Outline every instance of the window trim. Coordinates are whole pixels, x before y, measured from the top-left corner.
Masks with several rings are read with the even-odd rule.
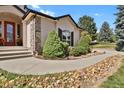
[[[70,45],[68,46],[71,46],[71,37],[72,39],[71,34],[72,33],[68,30],[63,30],[62,33],[62,41],[66,42]],[[65,40],[63,37],[64,35],[63,34],[64,32],[68,32],[70,37],[69,39],[68,39],[67,35]],[[70,43],[68,43],[69,41]]]

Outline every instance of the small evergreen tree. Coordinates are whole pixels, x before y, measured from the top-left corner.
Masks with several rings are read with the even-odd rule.
[[[101,41],[107,42],[111,42],[113,37],[112,38],[113,34],[112,29],[110,29],[110,27],[108,23],[109,22],[104,22],[102,25],[102,26],[98,35],[98,40]]]
[[[49,34],[47,39],[44,45],[43,50],[43,56],[46,58],[53,58],[64,57],[65,56],[65,52],[64,48],[65,48],[60,40],[60,38],[59,38],[57,33],[55,32],[57,31],[51,31]]]

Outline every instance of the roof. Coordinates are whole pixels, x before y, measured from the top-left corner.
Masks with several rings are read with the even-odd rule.
[[[26,7],[28,6],[26,6],[24,7],[27,9],[28,9],[28,10],[23,17],[24,20],[26,17],[27,17],[29,13],[33,13],[46,17],[54,20],[58,20],[65,17],[69,17],[76,26],[77,27],[80,29],[81,29],[71,16],[70,14],[64,15],[58,17],[54,17],[40,12],[33,10]]]
[[[21,8],[16,5],[13,5],[13,7],[14,7],[18,10],[24,14],[25,14],[25,11],[21,9]]]
[[[44,16],[51,19],[56,20],[56,18],[51,16],[37,11],[30,9],[28,9],[28,10],[24,16],[23,15],[23,19],[25,19],[29,13],[34,13],[39,15]]]

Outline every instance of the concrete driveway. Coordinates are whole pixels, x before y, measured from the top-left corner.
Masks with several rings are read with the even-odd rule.
[[[100,51],[106,51],[106,53],[101,55],[94,56],[86,58],[79,59],[73,60],[45,60],[39,59],[32,57],[27,58],[15,59],[10,60],[0,61],[0,68],[4,69],[2,70],[7,70],[7,71],[15,73],[22,74],[31,75],[29,74],[36,75],[41,75],[50,73],[54,73],[68,71],[84,68],[97,63],[106,58],[107,57],[114,55],[115,55],[120,52],[118,52],[111,50],[107,50],[103,49]]]

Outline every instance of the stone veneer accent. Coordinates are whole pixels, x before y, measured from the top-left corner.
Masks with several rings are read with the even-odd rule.
[[[36,50],[38,54],[41,54],[42,49],[41,48],[41,18],[40,17],[36,17],[35,20],[35,52]]]
[[[32,16],[27,22],[27,25],[30,25],[30,43],[31,47],[30,48],[34,53],[34,54],[38,53],[39,55],[41,52],[41,18],[36,16]]]
[[[35,51],[35,20],[33,19],[30,25],[30,30],[31,28],[30,37],[31,35],[30,39],[31,37],[30,45],[31,43],[31,50]]]

